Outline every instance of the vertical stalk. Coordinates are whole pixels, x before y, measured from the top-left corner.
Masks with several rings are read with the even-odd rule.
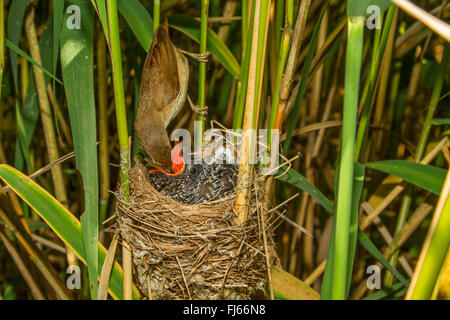
[[[339,178],[335,228],[335,256],[333,268],[333,283],[331,295],[332,299],[346,299],[347,276],[352,267],[348,262],[350,225],[351,221],[353,185],[354,151],[356,132],[356,127],[358,100],[361,66],[363,43],[364,18],[350,16],[348,19],[348,36],[345,71],[345,87],[343,121],[343,136],[339,172]]]
[[[256,97],[255,100],[256,104],[255,105],[256,107],[253,120],[253,124],[252,128],[257,130],[258,126],[258,122],[261,104],[261,100],[263,80],[265,67],[266,63],[266,52],[268,31],[269,21],[270,16],[269,13],[271,5],[271,0],[263,0],[261,6],[260,21],[261,21],[258,32],[258,40],[257,59],[256,63],[258,67],[256,70],[256,89],[255,93]]]
[[[450,235],[449,231],[450,227],[450,170],[449,170],[434,214],[418,260],[417,265],[405,298],[407,300],[420,300],[431,299],[435,286],[439,286],[438,280],[441,268],[445,266],[446,257],[450,243]]]
[[[29,288],[31,294],[35,300],[44,300],[46,299],[44,295],[27,267],[20,254],[16,249],[16,248],[9,240],[7,235],[0,229],[0,239],[9,253],[17,268],[21,274],[25,282]]]
[[[99,139],[100,143],[99,150],[100,189],[100,222],[104,221],[106,217],[108,205],[110,182],[109,162],[108,141],[108,127],[107,104],[107,82],[106,59],[106,40],[103,33],[99,33],[97,40],[97,58],[98,80],[98,111],[99,133]]]
[[[236,191],[235,212],[238,216],[239,223],[243,224],[246,222],[248,213],[249,187],[249,178],[251,177],[249,159],[252,146],[252,139],[245,136],[245,132],[253,127],[253,122],[255,106],[255,102],[257,58],[258,41],[259,39],[258,35],[260,19],[261,0],[255,0],[252,7],[254,8],[254,16],[252,16],[252,21],[253,25],[251,30],[252,34],[251,49],[249,59],[248,84],[246,94],[243,124],[243,134],[240,151],[240,161]]]
[[[239,77],[233,121],[233,129],[235,130],[241,128],[244,114],[244,109],[246,96],[248,84],[251,48],[252,47],[247,44],[252,42],[253,33],[248,31],[253,29],[255,10],[255,3],[252,1],[246,5],[242,4],[243,8],[242,14],[247,18],[248,14],[248,6],[251,6],[250,15],[250,21],[247,22],[243,20],[242,25],[243,33],[242,44],[241,69]]]
[[[256,0],[254,4],[254,12],[252,34],[251,50],[249,63],[248,86],[246,93],[246,100],[243,124],[243,134],[240,152],[240,161],[236,191],[236,198],[234,210],[238,217],[239,223],[243,224],[247,221],[248,211],[249,189],[251,184],[252,172],[252,164],[250,160],[254,157],[256,145],[251,130],[257,128],[257,117],[259,106],[262,76],[264,73],[264,65],[263,60],[265,56],[268,20],[268,13],[270,6],[270,0]]]
[[[408,0],[391,0],[395,5],[402,9],[406,13],[412,17],[420,21],[430,29],[448,42],[450,42],[450,25],[434,16],[410,1]]]
[[[26,97],[26,93],[28,88],[28,84],[29,78],[28,80],[29,74],[29,72],[28,63],[26,59],[21,58],[20,61],[20,67],[21,87],[21,93],[22,101],[24,102]]]
[[[376,104],[374,116],[374,124],[377,126],[386,126],[386,123],[390,123],[390,117],[385,115],[390,113],[388,112],[386,113],[385,103],[388,89],[390,70],[392,63],[392,56],[395,37],[397,26],[398,13],[398,9],[396,7],[386,46],[386,48],[380,67],[380,78],[379,85],[378,94],[376,98]],[[372,154],[374,155],[379,154],[380,148],[382,142],[383,132],[375,132],[374,138],[374,142],[372,146]]]
[[[249,17],[248,7],[249,5],[248,0],[242,0],[241,8],[242,12],[242,21],[241,25],[242,41],[241,39],[242,44],[241,63],[244,59],[244,58],[246,51],[248,40],[248,33],[249,27],[248,23],[249,23],[248,17]]]
[[[27,254],[29,258],[35,265],[52,290],[45,293],[52,295],[52,291],[54,292],[54,296],[59,300],[72,300],[73,297],[70,291],[59,276],[40,250],[36,246],[30,235],[22,230],[21,231],[20,225],[15,217],[10,217],[0,207],[0,220],[9,231],[13,234],[17,241],[21,246],[23,250]]]
[[[416,152],[415,159],[416,162],[420,162],[423,158],[428,140],[429,133],[431,128],[431,122],[435,114],[436,110],[440,97],[448,65],[450,58],[450,45],[447,43],[445,46],[444,52],[438,74],[435,81],[426,116],[422,131],[421,132],[418,145]]]
[[[431,122],[435,114],[444,82],[446,72],[450,58],[450,45],[446,43],[439,71],[434,84],[432,94],[425,119],[420,136],[415,155],[415,162],[420,162],[423,158],[428,140],[429,133],[431,128]],[[405,223],[408,216],[411,203],[411,188],[409,192],[403,197],[397,221],[395,229],[394,236],[401,230]],[[390,262],[395,268],[398,258],[398,252],[391,257]],[[393,277],[389,272],[385,278],[385,283],[392,284]]]
[[[154,0],[153,11],[153,32],[159,27],[160,23],[160,8],[161,0]]]
[[[373,98],[379,73],[381,61],[385,50],[386,45],[392,25],[392,21],[395,13],[395,8],[393,5],[387,12],[386,20],[382,32],[381,41],[378,40],[378,36],[376,34],[374,41],[374,50],[370,68],[370,73],[369,78],[365,85],[361,98],[362,111],[356,139],[355,154],[355,161],[359,161],[363,147],[367,145],[365,142],[367,138],[367,133],[369,121],[372,109]],[[380,31],[376,30],[378,34]]]
[[[285,0],[280,0],[275,2],[276,10],[275,17],[275,52],[278,53],[281,51],[280,46],[282,34],[280,31],[281,31],[283,26],[283,22],[284,16],[293,16],[293,7],[292,7],[290,12],[288,11],[284,7],[288,5],[284,3],[287,1]],[[288,0],[289,3],[290,1],[293,5],[293,0]],[[287,24],[285,20],[285,25]]]
[[[33,69],[41,116],[44,134],[48,155],[49,163],[54,162],[59,158],[59,154],[56,137],[54,123],[52,118],[53,112],[52,112],[47,94],[47,89],[45,84],[44,73],[40,68],[33,65]],[[38,64],[42,65],[34,19],[34,7],[28,15],[25,21],[25,28],[30,50],[31,56]],[[51,171],[56,199],[66,207],[68,206],[68,202],[61,165],[57,165],[52,168]],[[67,247],[67,258],[69,265],[77,265],[77,259],[73,251]]]
[[[209,4],[209,0],[202,0],[201,17],[200,45],[200,54],[205,54],[207,51],[207,24]],[[205,107],[206,83],[206,62],[199,62],[199,76],[198,99],[198,105],[200,109]],[[196,145],[199,146],[202,144],[203,137],[204,125],[205,117],[201,115],[198,116],[198,121],[201,121],[196,137],[197,138]]]
[[[300,50],[303,36],[306,24],[306,18],[308,14],[311,0],[302,1],[299,7],[294,29],[292,36],[292,42],[289,29],[293,22],[293,17],[291,13],[293,10],[295,4],[289,0],[286,3],[286,29],[283,34],[282,42],[282,50],[286,50],[287,57],[284,58],[286,66],[276,71],[281,77],[279,86],[276,84],[273,101],[270,112],[268,136],[268,146],[271,146],[272,129],[280,129],[282,125],[288,99],[290,92],[297,56]],[[265,200],[266,204],[269,201],[273,182],[274,180],[272,175],[266,179],[265,192],[266,196]],[[281,68],[281,61],[279,61],[277,68]],[[281,52],[278,58],[281,58],[282,54]],[[290,48],[288,47],[291,41]]]
[[[291,40],[293,20],[293,12],[294,0],[287,0],[285,10],[285,26],[282,32],[282,35],[280,47],[280,51],[278,57],[276,76],[275,83],[275,89],[273,93],[272,103],[270,113],[268,137],[268,146],[272,145],[271,144],[271,130],[275,129],[275,122],[277,115],[278,111],[278,107],[280,99],[280,92],[281,84],[284,72],[284,68],[288,57],[290,40]]]
[[[34,73],[39,102],[41,110],[41,115],[46,143],[50,163],[53,162],[59,158],[59,154],[56,139],[54,123],[51,117],[53,113],[51,111],[44,79],[44,73],[40,68],[33,66]],[[42,64],[39,49],[35,25],[34,22],[34,8],[27,17],[25,25],[31,56],[37,63]],[[51,170],[55,187],[56,198],[66,206],[67,206],[67,198],[63,178],[62,171],[60,166],[54,166]]]
[[[299,10],[297,18],[294,29],[294,33],[292,39],[291,47],[287,61],[285,70],[284,74],[282,78],[280,90],[279,95],[279,100],[278,109],[276,113],[274,128],[281,128],[287,103],[291,90],[291,86],[295,70],[295,65],[297,58],[297,56],[300,50],[304,33],[311,0],[305,0],[300,3]]]
[[[118,133],[120,152],[121,186],[121,192],[120,196],[125,203],[129,202],[130,189],[129,178],[129,145],[125,103],[123,81],[119,29],[118,17],[117,0],[108,0],[107,5],[108,27],[109,31],[113,78],[116,117]],[[122,245],[123,270],[124,276],[123,278],[124,300],[132,300],[132,276],[131,253],[123,240]]]

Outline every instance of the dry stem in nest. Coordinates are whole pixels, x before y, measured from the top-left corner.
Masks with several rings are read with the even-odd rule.
[[[249,217],[248,221],[243,225],[239,225],[233,207],[235,195],[212,202],[192,205],[183,204],[162,195],[154,189],[147,179],[147,168],[139,162],[130,172],[131,196],[129,205],[118,200],[118,225],[124,238],[132,250],[138,285],[143,294],[152,299],[248,299],[262,289],[267,280],[268,271],[265,252],[269,253],[270,265],[276,257],[272,235],[271,221],[267,218],[261,220],[261,215],[268,211],[263,206],[263,188],[255,182],[251,191]],[[264,247],[263,230],[266,230],[267,248]],[[262,229],[261,221],[265,221],[266,226]]]

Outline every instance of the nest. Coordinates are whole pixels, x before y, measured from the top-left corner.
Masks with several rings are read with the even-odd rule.
[[[146,166],[138,162],[130,171],[131,190],[130,202],[126,204],[119,200],[117,206],[117,222],[123,239],[131,250],[137,283],[141,293],[151,299],[250,299],[262,291],[267,282],[268,268],[276,258],[274,244],[272,240],[272,222],[267,216],[267,211],[263,204],[263,187],[257,183],[252,183],[249,212],[247,222],[241,226],[233,209],[235,194],[213,202],[191,205],[183,204],[162,195],[156,191],[146,178],[147,170]]]

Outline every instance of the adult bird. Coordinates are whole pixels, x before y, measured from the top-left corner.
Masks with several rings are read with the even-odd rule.
[[[171,144],[166,129],[168,125],[176,116],[180,111],[184,104],[186,99],[189,74],[189,69],[187,59],[180,50],[173,45],[168,33],[168,26],[167,21],[164,24],[157,28],[154,34],[152,44],[145,61],[143,69],[138,110],[135,122],[135,129],[141,146],[148,156],[149,164],[161,171],[167,174],[174,174],[174,169],[171,158]]]

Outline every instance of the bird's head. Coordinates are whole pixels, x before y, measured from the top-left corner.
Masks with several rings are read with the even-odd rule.
[[[166,161],[167,157],[163,156],[158,159],[153,158],[151,154],[150,157],[152,161],[152,165],[156,167],[156,170],[151,170],[154,172],[156,171],[161,172],[167,175],[174,176],[178,175],[182,173],[185,167],[185,163],[177,140],[173,149],[169,151],[171,155],[170,158],[170,163]],[[157,152],[154,156],[159,157],[159,155],[165,155],[161,152]]]

